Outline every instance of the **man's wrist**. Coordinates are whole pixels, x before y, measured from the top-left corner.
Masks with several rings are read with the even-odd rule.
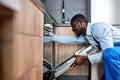
[[[88,60],[88,56],[83,56],[84,61],[85,60]]]

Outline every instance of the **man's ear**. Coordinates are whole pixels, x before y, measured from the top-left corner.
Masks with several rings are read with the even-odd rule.
[[[83,25],[83,21],[79,21],[79,25]]]
[[[84,23],[84,21],[80,20],[80,24],[83,25]]]

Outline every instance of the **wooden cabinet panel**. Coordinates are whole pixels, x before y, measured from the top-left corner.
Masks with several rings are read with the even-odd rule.
[[[74,35],[74,33],[72,31],[72,27],[56,27],[55,31],[56,30],[55,34],[56,32],[56,35],[61,35],[65,36]]]
[[[40,34],[40,36],[43,36],[43,25],[44,19],[44,15],[36,6],[35,11],[36,16],[35,14],[34,25],[34,31],[35,29],[34,33],[38,35]]]
[[[56,43],[55,46],[56,46],[55,50],[56,56],[56,65],[64,60],[73,54],[74,54],[74,52],[79,48],[83,46],[81,45],[77,45],[71,44],[73,45],[69,44],[62,44]],[[63,75],[88,75],[88,65],[89,67],[88,62],[84,64],[76,67],[72,68],[64,73]],[[56,35],[61,35],[65,36],[74,35],[71,29],[71,27],[56,27]]]
[[[38,64],[32,68],[32,69],[26,72],[25,74],[15,80],[43,80],[42,73],[42,66],[41,68],[42,64],[43,63],[40,63]]]
[[[63,44],[56,43],[55,45],[56,47],[55,51],[56,55],[56,63],[59,63],[64,60],[68,57],[72,55],[76,50],[77,49],[77,45]],[[68,36],[69,35],[74,35],[71,30],[71,27],[56,27],[56,35]]]
[[[47,61],[51,62],[51,58],[53,50],[52,52],[52,42],[44,44],[44,49],[43,53],[44,59],[48,60]]]
[[[36,75],[37,77],[40,73],[36,70],[38,70],[38,65],[39,63],[39,71],[42,72],[41,68],[42,66],[43,50],[43,15],[42,11],[41,11],[33,4],[31,0],[21,0],[21,6],[22,6],[20,10],[14,14],[14,46],[14,51],[13,60],[14,64],[13,65],[14,69],[13,76],[14,74],[14,79],[27,80],[42,80],[42,77],[37,79]],[[35,68],[36,66],[37,68]],[[42,76],[42,73],[41,75]]]
[[[21,9],[17,12],[16,12],[14,17],[15,19],[14,26],[15,24],[15,31],[20,33],[24,33],[38,35],[43,36],[43,29],[42,31],[43,23],[43,13],[29,0],[22,0],[20,1],[21,3]]]
[[[35,11],[35,5],[31,2],[29,0],[25,0],[23,4],[25,5],[24,10],[25,8],[25,15],[24,13],[25,17],[24,20],[25,18],[25,26],[24,24],[25,33],[34,34],[35,30],[34,26],[35,28],[34,22],[35,24],[35,14],[36,16]]]
[[[12,20],[13,20],[12,15],[8,15],[4,16],[5,15],[0,15],[0,79],[3,80],[12,80],[12,72],[13,70],[12,66],[13,68],[12,63],[13,65],[12,60],[13,50],[12,49],[13,45],[12,47],[13,39],[12,33],[13,35]]]
[[[0,12],[3,12],[1,13],[0,14],[0,44],[1,42],[0,49],[1,53],[0,54],[0,64],[1,62],[0,71],[0,79],[3,80],[43,80],[42,75],[42,68],[43,50],[43,33],[42,29],[43,22],[42,24],[43,18],[43,13],[33,4],[31,0],[20,0],[21,7],[19,11],[14,12],[5,7],[0,5]]]
[[[43,80],[43,62],[40,62],[36,67],[36,75],[37,79],[35,80]]]
[[[35,64],[39,64],[37,63],[42,62],[43,58],[43,37],[34,37],[34,43],[33,50],[34,58],[33,56],[34,60],[33,58]]]
[[[42,77],[42,66],[41,68],[42,64],[41,66],[42,63],[40,63],[33,68],[33,69],[28,72],[23,76],[25,78],[22,80],[43,80]],[[38,75],[39,75],[39,76],[38,77]]]
[[[11,8],[10,8],[3,6],[0,5],[0,44],[1,42],[0,49],[1,53],[0,54],[0,64],[1,62],[0,71],[0,79],[3,80],[43,80],[42,76],[42,70],[43,62],[42,64],[43,56],[43,16],[44,16],[42,11],[36,6],[34,4],[31,0],[19,0],[20,4],[20,9],[17,11],[12,11]],[[10,4],[11,2],[13,0],[1,0],[5,2],[8,1]]]
[[[30,36],[31,35],[16,34],[14,40],[15,44],[14,45],[14,60],[13,58],[14,62],[14,76],[18,78],[19,77],[23,75],[24,73],[28,71],[33,67],[39,63],[42,62],[42,51],[43,53],[42,49],[43,49],[41,45],[42,45],[42,37]]]
[[[26,5],[25,7],[25,1],[24,0],[20,0],[20,3],[21,7],[19,11],[15,12],[14,13],[14,24],[13,22],[14,27],[13,25],[15,31],[18,32],[25,32],[25,28],[24,30],[25,26],[24,27],[25,23],[25,16],[26,18],[25,13],[25,9]]]

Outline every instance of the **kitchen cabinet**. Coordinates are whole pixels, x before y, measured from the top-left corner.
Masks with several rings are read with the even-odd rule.
[[[82,44],[77,44],[79,45],[73,44],[65,44],[55,43],[55,61],[56,65],[57,65],[61,63],[65,60],[67,59],[76,52],[76,50],[80,49],[82,47],[86,45]],[[90,67],[89,62],[86,62],[85,64],[71,68],[63,73],[63,74],[58,77],[57,80],[62,80],[65,79],[63,80],[77,79],[88,80],[90,78],[89,69],[89,65]],[[63,27],[58,26],[60,27],[55,27],[55,31],[56,35],[65,36],[72,36],[75,34],[71,31],[71,27],[65,27],[61,26]]]
[[[10,4],[16,3],[13,1],[16,1],[17,3],[18,0],[0,0],[0,2],[8,2],[9,6],[1,5],[0,6],[0,44],[1,42],[0,49],[0,65],[1,63],[0,70],[0,80],[43,80],[42,72],[43,48],[43,19],[44,15],[42,11],[30,0],[19,0],[20,8],[16,10],[17,7],[13,8],[11,8],[15,6]]]

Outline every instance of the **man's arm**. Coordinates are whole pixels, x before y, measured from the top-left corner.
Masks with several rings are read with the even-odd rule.
[[[59,43],[66,44],[80,44],[84,42],[88,42],[87,41],[84,37],[84,36],[77,37],[75,36],[57,36],[55,35],[52,40]]]
[[[111,29],[111,25],[104,23],[99,23],[95,24],[95,25],[92,29],[92,33],[93,37],[97,40],[95,41],[98,41],[99,45],[101,48],[101,52],[97,53],[93,55],[88,56],[90,62],[93,63],[97,63],[103,60],[102,55],[102,51],[106,49],[107,48],[114,47],[113,42]]]
[[[103,60],[102,53],[102,51],[106,49],[107,48],[114,47],[113,42],[111,29],[111,25],[109,25],[105,23],[99,23],[95,25],[92,29],[92,33],[93,37],[97,40],[100,45],[99,45],[101,48],[102,49],[101,52],[91,55],[84,57],[85,56],[78,56],[75,61],[76,66],[77,65],[80,65],[84,63],[86,60],[88,60],[92,63],[97,63]],[[87,59],[86,58],[87,57]]]

